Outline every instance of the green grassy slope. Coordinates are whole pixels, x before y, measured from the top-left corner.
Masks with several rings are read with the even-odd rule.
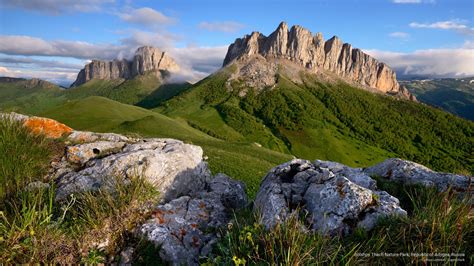
[[[312,160],[317,159],[334,160],[355,166],[368,165],[377,162],[394,155],[382,149],[365,144],[353,138],[345,136],[339,132],[336,126],[320,120],[316,117],[310,121],[313,126],[296,130],[283,127],[279,125],[272,125],[263,120],[263,116],[256,114],[253,109],[258,104],[255,99],[263,100],[264,98],[278,100],[278,95],[269,94],[258,98],[253,92],[248,94],[246,100],[242,101],[234,94],[230,94],[223,86],[227,77],[225,73],[219,73],[195,85],[192,89],[165,103],[154,111],[161,112],[172,117],[186,119],[192,125],[212,135],[225,140],[231,140],[255,142],[263,146],[277,151]],[[275,101],[273,110],[266,110],[274,113],[276,117],[284,118],[283,104]],[[299,93],[308,94],[306,90],[296,87]],[[319,102],[310,102],[307,106],[316,105],[323,105]],[[299,95],[304,99],[309,100],[308,95]],[[289,119],[296,121],[301,118],[296,116]],[[287,90],[291,92],[295,88]]]
[[[50,83],[44,82],[37,84],[32,83],[31,81],[19,79],[7,82],[0,81],[0,110],[21,112],[31,114],[40,112],[63,102],[66,99],[63,97],[64,89]]]
[[[325,159],[338,161],[353,166],[365,166],[395,156],[419,162],[440,171],[459,172],[472,172],[474,163],[473,150],[474,123],[464,120],[452,115],[424,105],[375,94],[343,84],[322,84],[310,76],[304,76],[305,84],[294,84],[283,76],[279,76],[276,87],[257,93],[250,88],[244,98],[238,96],[240,89],[246,89],[237,84],[231,92],[225,84],[229,74],[225,69],[196,84],[193,88],[166,102],[154,110],[172,117],[185,119],[193,126],[220,139],[257,142],[268,148],[308,159]]]
[[[459,116],[474,121],[474,83],[470,83],[474,78],[469,78],[457,79],[447,78],[445,79],[441,79],[417,81],[406,81],[402,83],[416,96],[419,101],[435,106]]]
[[[32,114],[42,112],[60,105],[70,100],[82,99],[91,96],[103,96],[123,103],[142,106],[151,108],[189,88],[189,84],[161,84],[161,80],[151,73],[150,74],[142,75],[130,80],[92,80],[80,86],[68,89],[62,89],[52,84],[44,82],[40,85],[32,87],[27,87],[29,80],[15,80],[8,82],[0,80],[0,110],[14,111]]]
[[[271,168],[280,163],[290,160],[291,156],[260,147],[252,143],[224,141],[208,135],[190,126],[183,119],[173,119],[158,113],[138,107],[120,103],[106,98],[94,96],[83,99],[72,101],[41,114],[43,116],[55,119],[72,127],[79,130],[88,130],[100,132],[114,132],[126,134],[136,134],[146,137],[168,137],[178,139],[201,146],[209,159],[209,164],[213,173],[221,172],[244,181],[247,185],[249,195],[255,195],[262,176]]]

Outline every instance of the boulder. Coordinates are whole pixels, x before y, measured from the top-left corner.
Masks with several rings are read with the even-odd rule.
[[[456,174],[436,172],[424,166],[417,163],[396,158],[390,158],[381,163],[365,169],[364,173],[374,176],[378,176],[389,180],[401,182],[407,184],[420,184],[426,186],[435,187],[440,191],[445,191],[449,188],[452,188],[455,192],[468,193],[472,196],[474,188],[474,178],[471,176],[460,175]]]
[[[100,133],[84,131],[77,131],[75,130],[71,132],[71,133],[66,139],[67,142],[72,143],[88,143],[98,141],[124,142],[134,141],[125,136],[113,133]]]
[[[338,163],[319,161],[313,163],[305,160],[295,159],[291,161],[273,168],[264,178],[255,200],[254,210],[260,215],[262,224],[270,228],[287,219],[289,215],[298,211],[306,211],[310,228],[323,234],[335,235],[337,234],[346,235],[356,228],[361,228],[367,230],[373,228],[380,217],[392,215],[406,215],[406,211],[399,206],[399,201],[385,192],[377,190],[375,181],[366,174],[361,169],[349,167]]]
[[[0,116],[15,121],[17,121],[23,124],[23,126],[30,130],[34,134],[39,135],[43,135],[49,138],[59,138],[65,135],[70,134],[73,130],[69,127],[55,120],[47,118],[32,116],[28,116],[12,112],[10,113],[0,113]]]
[[[210,181],[206,189],[195,196],[182,196],[167,203],[158,205],[153,213],[153,217],[137,229],[138,236],[143,238],[160,247],[159,255],[163,261],[175,265],[198,265],[198,260],[200,256],[205,256],[209,254],[213,246],[218,241],[218,234],[216,229],[227,225],[231,218],[232,210],[245,207],[247,204],[247,199],[243,183],[234,180],[222,174],[218,174],[214,179]]]
[[[115,178],[119,177],[126,180],[140,176],[155,186],[160,193],[164,202],[182,195],[188,195],[202,190],[210,176],[210,171],[202,158],[203,152],[200,147],[184,143],[178,140],[166,139],[148,139],[132,140],[128,139],[129,142],[119,141],[100,140],[92,142],[67,146],[65,155],[60,162],[54,163],[50,178],[56,180],[57,187],[56,200],[64,200],[69,194],[105,188],[110,188],[114,183]],[[86,134],[88,140],[97,139],[108,139],[125,140],[124,136],[116,135],[102,135]],[[77,133],[74,138],[78,137]]]

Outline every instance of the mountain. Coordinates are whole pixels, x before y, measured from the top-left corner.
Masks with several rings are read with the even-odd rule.
[[[401,83],[409,89],[411,93],[415,95],[422,102],[430,105],[435,106],[464,118],[474,121],[474,77],[468,78],[454,78],[432,79],[401,81]]]
[[[28,113],[36,113],[61,103],[66,99],[62,96],[66,90],[50,82],[39,79],[28,79],[5,77],[0,77],[0,110],[9,111],[14,111]]]
[[[322,158],[341,162],[353,166],[376,163],[388,157],[399,157],[421,163],[440,171],[473,171],[474,162],[471,154],[474,144],[472,137],[474,133],[474,123],[434,108],[412,101],[407,101],[363,90],[346,83],[323,82],[315,76],[307,75],[303,84],[295,82],[281,74],[272,88],[248,88],[244,96],[241,90],[229,90],[228,81],[234,73],[232,68],[226,67],[177,96],[163,103],[156,111],[176,119],[184,119],[193,127],[217,138],[231,142],[251,142],[284,153],[311,160]]]
[[[255,32],[238,39],[229,46],[227,54],[224,60],[223,67],[233,65],[238,69],[231,79],[243,81],[246,86],[257,87],[272,86],[277,83],[276,79],[278,73],[283,73],[297,83],[302,83],[299,72],[304,71],[318,75],[320,79],[335,81],[341,79],[352,84],[369,90],[397,96],[406,99],[414,100],[413,96],[397,82],[395,72],[385,64],[380,62],[358,49],[353,49],[351,45],[343,42],[335,36],[325,42],[321,33],[314,35],[306,29],[300,26],[293,26],[289,31],[286,23],[282,22],[275,31],[267,37],[261,33]]]
[[[166,136],[189,140],[206,148],[216,155],[215,168],[235,176],[251,181],[250,173],[262,168],[239,155],[245,149],[246,156],[255,151],[247,147],[258,147],[286,158],[293,156],[310,160],[319,159],[336,161],[352,166],[372,165],[390,157],[399,157],[421,163],[437,171],[458,172],[472,172],[474,163],[472,159],[474,123],[414,101],[400,100],[404,95],[394,76],[391,80],[393,87],[389,92],[400,97],[388,96],[375,88],[370,88],[324,68],[324,64],[337,70],[342,61],[336,60],[337,64],[329,60],[332,49],[325,49],[323,66],[308,68],[294,58],[253,53],[251,55],[232,53],[237,45],[232,43],[222,69],[193,85],[185,84],[178,88],[169,84],[163,84],[163,80],[152,71],[127,79],[93,79],[79,86],[42,96],[41,101],[17,100],[11,106],[32,114],[55,118],[68,123],[79,129],[83,129],[82,123],[93,129],[108,125],[107,131],[130,132],[151,136],[162,135],[163,121],[152,115],[134,119],[126,119],[119,123],[112,123],[114,114],[125,116],[137,108],[128,104],[137,105],[153,109],[146,112],[168,117]],[[181,126],[172,127],[175,122],[216,141],[211,146],[202,138],[187,138],[181,135]],[[287,43],[300,44],[302,39],[290,36],[298,36],[299,28],[295,26],[288,33]],[[270,37],[262,38],[258,47],[269,45],[268,51],[276,51],[289,45],[271,46]],[[224,157],[228,163],[234,158],[243,162],[238,170],[218,160]],[[101,96],[120,101],[121,105],[107,101],[90,101],[89,96]],[[365,75],[383,80],[378,71],[362,68]],[[357,68],[355,60],[351,62],[350,72]],[[100,118],[105,111],[112,113],[106,118]],[[375,63],[384,71],[389,71],[380,63]],[[297,49],[293,51],[313,51],[311,47],[306,50]],[[324,46],[333,47],[329,40]],[[400,94],[392,90],[398,86]],[[281,24],[279,28],[284,29],[286,24]],[[6,96],[12,90],[6,89]],[[376,61],[368,58],[365,62]],[[22,88],[17,86],[15,93]],[[317,65],[319,61],[310,61]],[[358,53],[350,50],[353,55]]]
[[[94,60],[85,66],[79,73],[75,82],[70,86],[77,87],[93,79],[113,80],[114,79],[131,79],[137,76],[150,72],[160,78],[166,77],[165,76],[170,73],[179,71],[179,67],[175,61],[167,54],[156,48],[148,46],[144,46],[137,49],[131,62],[125,59],[119,60],[108,61]]]
[[[140,106],[148,108],[153,108],[157,106],[161,103],[190,88],[190,83],[177,83],[173,84],[163,83],[162,79],[151,72],[148,72],[143,75],[139,75],[131,79],[126,80],[122,79],[104,80],[106,79],[93,79],[77,87],[64,89],[46,81],[39,81],[23,79],[9,78],[0,78],[0,110],[5,111],[12,111],[29,114],[38,114],[60,105],[71,100],[83,99],[90,96],[102,96],[123,103]]]

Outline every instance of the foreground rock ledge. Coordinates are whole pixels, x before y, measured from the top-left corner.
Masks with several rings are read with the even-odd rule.
[[[449,188],[456,192],[460,192],[467,196],[472,198],[472,178],[467,176],[435,172],[421,165],[408,161],[393,158],[366,169],[349,167],[339,163],[319,160],[312,162],[304,160],[296,159],[273,168],[264,178],[255,200],[254,210],[261,217],[261,221],[268,229],[284,221],[292,214],[298,211],[307,211],[307,221],[310,228],[323,234],[336,235],[346,235],[356,228],[370,230],[375,226],[379,218],[388,216],[397,215],[406,216],[406,211],[399,206],[399,200],[386,192],[378,190],[375,181],[370,177],[375,175],[390,180],[410,184],[419,184],[436,187],[440,191],[445,191]]]
[[[211,251],[213,246],[218,240],[218,236],[215,229],[226,226],[231,218],[232,210],[246,207],[247,203],[247,199],[243,183],[233,180],[227,176],[219,173],[208,185],[204,190],[194,197],[184,196],[173,200],[166,204],[158,205],[155,210],[152,219],[148,220],[145,224],[138,228],[138,235],[147,239],[157,246],[161,247],[160,252],[160,257],[165,261],[174,265],[198,265],[198,261],[199,257],[208,255]]]
[[[88,191],[111,186],[117,177],[127,180],[140,176],[153,185],[161,194],[162,201],[168,201],[182,195],[190,195],[204,189],[206,182],[210,179],[211,175],[206,162],[202,161],[203,152],[200,147],[184,143],[180,141],[171,139],[129,139],[125,137],[107,134],[103,135],[97,133],[93,134],[83,132],[73,134],[66,140],[77,139],[80,135],[83,140],[85,135],[91,135],[95,141],[67,146],[65,155],[60,161],[53,164],[50,176],[57,181],[57,187],[56,200],[64,200],[68,195],[79,192]]]
[[[197,265],[200,256],[207,256],[218,239],[217,228],[224,226],[230,221],[233,210],[246,207],[248,203],[244,184],[223,174],[212,177],[207,165],[203,158],[203,151],[200,147],[184,143],[178,140],[153,138],[145,139],[130,138],[119,134],[76,131],[52,119],[26,116],[14,113],[4,114],[0,113],[0,116],[21,123],[35,134],[42,134],[51,138],[62,137],[66,145],[64,154],[59,160],[52,162],[48,176],[49,180],[54,180],[57,185],[56,200],[61,201],[73,194],[100,189],[113,189],[115,182],[129,182],[131,178],[141,177],[153,185],[161,194],[160,201],[155,208],[151,219],[136,228],[136,236],[144,239],[160,247],[160,256],[163,261],[176,265]],[[29,184],[31,188],[48,184]],[[29,121],[44,121],[40,123],[29,123]],[[105,238],[104,243],[109,243]]]
[[[391,215],[406,215],[406,211],[399,207],[399,200],[383,191],[375,190],[375,181],[361,171],[347,167],[337,163],[318,161],[314,163],[305,160],[295,159],[272,169],[265,177],[257,194],[255,202],[255,210],[261,217],[261,221],[268,229],[285,220],[288,216],[296,211],[303,210],[309,212],[307,217],[310,228],[323,234],[336,235],[347,235],[355,228],[372,229],[380,217]]]

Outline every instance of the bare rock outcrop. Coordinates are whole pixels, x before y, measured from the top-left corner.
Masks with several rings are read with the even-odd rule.
[[[133,58],[130,62],[126,59],[109,61],[95,60],[85,66],[79,73],[75,82],[70,86],[74,87],[85,83],[90,80],[95,79],[113,80],[114,79],[130,79],[136,76],[151,72],[155,73],[158,77],[162,77],[167,73],[179,71],[179,67],[175,61],[165,52],[153,47],[148,46],[144,46],[137,49]]]
[[[441,192],[446,191],[450,188],[461,196],[466,197],[469,202],[474,202],[474,178],[462,175],[436,172],[422,165],[413,162],[394,158],[392,158],[368,168],[354,168],[335,162],[318,160],[311,162],[304,160],[296,159],[273,168],[263,179],[255,200],[254,209],[261,217],[261,221],[268,229],[284,221],[291,215],[303,210],[307,215],[308,227],[323,234],[336,235],[345,235],[357,228],[369,230],[375,226],[379,218],[394,215],[406,216],[406,211],[400,207],[399,200],[386,192],[377,189],[376,181],[372,177],[378,177],[406,184],[418,184],[429,187],[435,187]]]
[[[217,242],[218,238],[215,228],[225,227],[232,217],[232,210],[246,207],[247,203],[247,197],[245,193],[245,186],[241,182],[234,180],[223,174],[217,174],[209,183],[206,189],[194,197],[184,196],[173,200],[165,204],[161,204],[156,207],[153,213],[153,217],[137,229],[137,232],[139,236],[148,240],[157,246],[161,247],[159,254],[162,260],[173,265],[199,265],[198,260],[200,256],[206,256],[211,252],[213,245]]]
[[[446,191],[449,187],[455,192],[474,196],[474,177],[456,174],[436,172],[420,164],[413,162],[396,158],[390,158],[381,163],[365,169],[364,172],[370,175],[380,177],[388,180],[400,182],[406,184],[420,184],[425,186],[434,187],[441,191]]]
[[[334,235],[345,235],[350,233],[353,229],[358,228],[369,230],[375,226],[379,218],[391,215],[406,215],[406,211],[401,208],[397,199],[384,191],[377,190],[374,181],[360,169],[348,167],[338,163],[319,161],[312,163],[305,160],[296,159],[273,168],[264,178],[256,197],[254,206],[256,212],[260,215],[262,223],[268,228],[285,221],[290,215],[301,210],[308,212],[308,220],[310,228],[323,234]]]
[[[168,201],[182,195],[190,195],[203,189],[211,175],[206,163],[202,159],[203,152],[200,147],[184,143],[180,141],[171,139],[126,139],[126,141],[116,141],[102,140],[110,137],[106,135],[93,142],[70,145],[66,147],[65,155],[60,162],[53,163],[50,178],[56,181],[57,186],[56,195],[56,200],[63,200],[71,194],[100,189],[106,189],[113,186],[117,178],[124,181],[134,178],[141,177],[153,185],[161,194],[162,201]]]
[[[357,84],[363,87],[374,89],[379,92],[397,96],[407,99],[415,100],[414,96],[409,93],[407,89],[399,85],[394,71],[389,68],[385,63],[380,62],[358,49],[354,48],[348,43],[343,43],[339,38],[335,36],[328,40],[324,41],[322,34],[318,33],[314,35],[306,29],[300,26],[294,26],[289,29],[286,23],[282,22],[275,31],[267,37],[261,33],[255,32],[242,38],[238,38],[234,43],[229,46],[223,65],[226,66],[236,61],[244,62],[253,57],[262,57],[266,59],[279,60],[289,61],[312,73],[320,73],[329,72],[343,79]],[[268,82],[260,84],[254,83],[251,84],[266,86]],[[241,74],[245,75],[246,71]],[[272,72],[274,76],[276,73]]]
[[[74,131],[73,129],[55,120],[43,117],[29,116],[12,112],[10,113],[0,113],[0,118],[3,118],[21,123],[21,124],[27,128],[33,133],[38,135],[42,134],[50,138],[59,138],[65,135],[67,135]]]

